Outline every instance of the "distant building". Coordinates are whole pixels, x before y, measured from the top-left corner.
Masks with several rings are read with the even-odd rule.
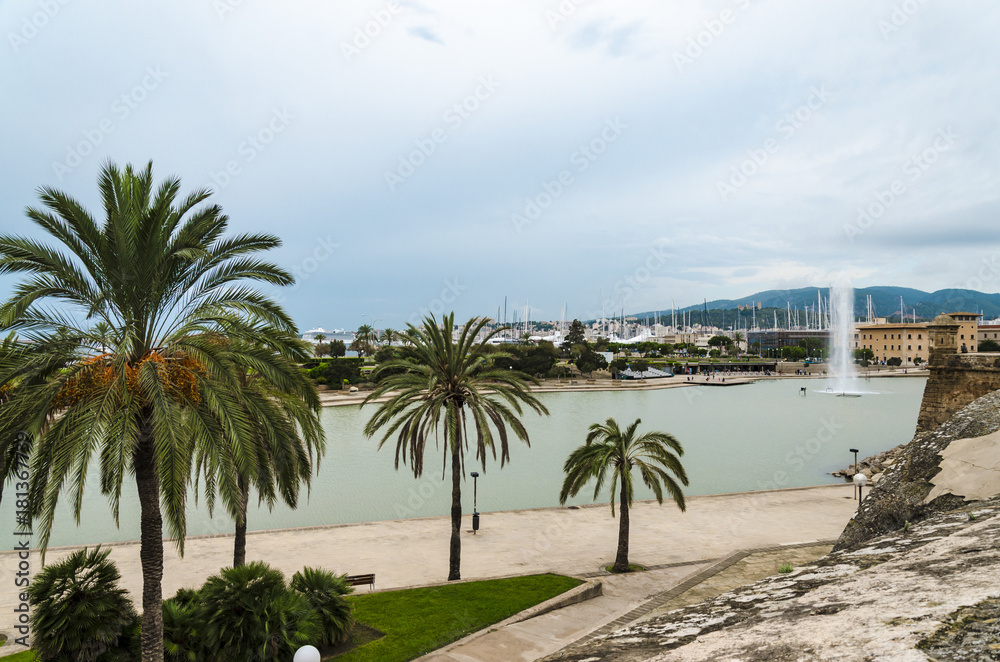
[[[794,329],[788,330],[778,329],[774,330],[748,331],[747,336],[748,347],[753,347],[755,343],[759,343],[760,356],[775,356],[779,354],[781,349],[785,347],[799,346],[800,341],[807,339],[819,339],[826,348],[830,348],[831,336],[831,330],[801,329]]]
[[[985,340],[991,340],[1000,344],[1000,324],[992,323],[988,324],[979,324],[977,331],[977,342],[980,343]]]
[[[904,366],[927,362],[929,358],[930,343],[926,323],[887,323],[884,318],[879,318],[875,324],[859,324],[855,325],[854,349],[864,348],[871,349],[877,362],[884,362],[891,358],[898,357]],[[982,334],[993,333],[1000,335],[1000,325],[987,328],[979,326],[980,314],[966,312],[946,313],[959,324],[956,340],[959,352],[976,352],[979,340],[986,339]]]
[[[899,358],[904,366],[912,366],[927,362],[929,357],[929,342],[926,323],[882,323],[878,324],[859,324],[855,326],[853,349],[870,349],[874,353],[875,361],[881,363],[893,358]]]
[[[977,352],[979,320],[983,315],[967,312],[955,312],[946,314],[959,323],[958,335],[956,341],[960,353]]]

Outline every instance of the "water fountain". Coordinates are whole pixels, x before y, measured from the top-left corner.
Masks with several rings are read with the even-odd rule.
[[[860,397],[861,393],[857,388],[853,349],[854,327],[854,288],[845,277],[840,277],[830,287],[830,312],[832,329],[831,340],[831,367],[833,374],[832,382],[827,388],[827,392],[842,397]]]

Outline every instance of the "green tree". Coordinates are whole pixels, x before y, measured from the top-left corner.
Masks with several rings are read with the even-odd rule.
[[[827,352],[827,344],[825,341],[818,338],[804,338],[799,341],[799,346],[804,349],[807,357],[824,358]]]
[[[719,348],[720,349],[728,347],[733,341],[729,337],[722,335],[715,335],[710,338],[708,342],[709,347]]]
[[[608,365],[606,358],[602,355],[595,352],[587,347],[580,355],[575,362],[576,367],[580,370],[581,373],[588,374],[592,373],[596,370],[605,369]]]
[[[225,336],[251,342],[255,331],[234,315],[249,316],[292,334],[295,326],[278,304],[246,284],[291,285],[291,275],[254,255],[280,245],[278,237],[256,233],[224,237],[229,221],[217,204],[199,207],[211,194],[204,189],[179,200],[180,181],[171,178],[155,188],[151,163],[141,172],[127,166],[123,172],[110,163],[102,168],[99,185],[105,218],[101,225],[75,200],[56,189],[41,189],[42,208],[29,208],[26,215],[62,247],[54,248],[39,240],[0,235],[0,274],[25,274],[0,309],[0,327],[30,335],[32,341],[0,359],[0,384],[21,379],[0,420],[0,444],[8,444],[19,429],[35,436],[29,492],[30,510],[42,550],[47,548],[59,496],[69,490],[72,510],[79,524],[88,466],[99,456],[100,485],[117,519],[124,482],[134,476],[140,508],[140,557],[142,569],[142,660],[146,662],[163,661],[162,596],[164,517],[170,534],[183,554],[186,501],[194,448],[220,438],[219,420],[228,421],[231,430],[246,430],[261,422],[248,420],[240,402],[241,390],[221,335],[220,320],[226,320]],[[95,319],[109,324],[115,341],[109,352],[98,353],[99,338],[89,322]],[[236,500],[232,480],[218,483],[224,499]]]
[[[806,349],[800,346],[786,346],[781,348],[781,356],[788,360],[799,361],[807,358]]]
[[[572,346],[585,343],[585,329],[583,325],[578,319],[573,319],[561,346],[565,350],[569,350]]]
[[[1000,352],[1000,343],[994,340],[990,339],[985,339],[978,344],[977,350],[980,352]]]
[[[377,334],[372,326],[367,324],[362,324],[355,333],[355,337],[350,347],[351,350],[358,352],[359,356],[363,357],[372,355],[378,342],[378,338]]]
[[[333,357],[345,357],[347,349],[345,342],[339,339],[333,339],[329,344],[330,349],[329,354]]]
[[[853,357],[855,360],[860,362],[865,361],[872,361],[875,357],[874,351],[869,348],[860,348],[853,351]]]
[[[476,340],[488,320],[484,318],[475,318],[466,323],[457,341],[453,339],[454,313],[444,316],[439,325],[433,314],[425,318],[422,328],[408,327],[406,338],[411,346],[407,348],[407,358],[382,364],[376,372],[400,368],[404,371],[384,379],[366,399],[364,404],[388,395],[365,426],[364,433],[370,437],[385,427],[379,448],[393,435],[396,439],[395,467],[408,462],[416,479],[422,475],[424,457],[428,442],[437,445],[438,432],[443,433],[444,462],[451,462],[452,485],[451,532],[448,581],[460,579],[461,543],[460,533],[462,513],[461,484],[470,441],[475,441],[475,457],[485,472],[487,453],[495,456],[499,444],[501,468],[509,458],[508,426],[520,440],[529,443],[528,434],[520,419],[523,405],[540,414],[548,414],[547,408],[528,390],[528,383],[539,383],[535,379],[516,371],[494,368],[489,360],[488,341],[503,329],[497,329]],[[469,430],[470,418],[473,432]]]
[[[317,345],[322,344],[325,339],[326,339],[326,335],[321,333],[314,335],[314,339]],[[318,352],[317,355],[319,355]]]
[[[633,467],[637,468],[644,484],[652,490],[658,502],[662,505],[664,488],[681,510],[685,510],[684,494],[674,476],[684,485],[688,486],[688,479],[678,457],[684,453],[680,443],[670,434],[655,431],[636,436],[641,418],[622,431],[614,418],[608,418],[604,424],[591,425],[584,445],[574,450],[564,464],[565,477],[560,494],[560,503],[564,505],[568,498],[576,495],[584,485],[593,478],[595,482],[594,499],[597,499],[610,471],[611,484],[609,489],[611,510],[614,516],[616,489],[619,493],[619,535],[614,572],[629,572],[629,511],[633,502],[634,488]]]
[[[632,362],[630,367],[637,373],[642,373],[648,370],[650,366],[648,362],[640,359]]]

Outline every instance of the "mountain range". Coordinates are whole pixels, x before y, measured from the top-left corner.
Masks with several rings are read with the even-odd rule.
[[[900,297],[907,320],[915,313],[917,319],[931,319],[941,313],[965,311],[983,314],[986,320],[1000,318],[1000,294],[992,294],[964,289],[946,289],[930,292],[904,287],[876,286],[854,289],[854,317],[866,316],[868,295],[872,297],[876,317],[884,317],[898,321],[900,317]],[[712,310],[731,310],[740,307],[759,306],[760,310],[775,309],[782,311],[816,307],[818,295],[822,295],[825,307],[830,297],[830,287],[807,287],[789,290],[771,290],[759,292],[739,299],[721,299],[679,309],[678,312]],[[632,315],[638,318],[652,317],[656,311],[648,311]],[[671,314],[668,309],[659,311],[661,317]]]

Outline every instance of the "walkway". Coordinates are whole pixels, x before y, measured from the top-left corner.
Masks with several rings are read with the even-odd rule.
[[[631,610],[639,602],[674,585],[691,573],[738,550],[835,539],[854,512],[853,488],[849,483],[819,487],[725,495],[689,497],[684,514],[670,503],[640,502],[632,510],[631,561],[661,569],[640,575],[607,578],[605,597],[576,609],[552,614],[536,637],[565,638],[567,643]],[[376,574],[377,590],[442,582],[447,576],[450,523],[447,517],[428,518],[249,533],[246,559],[266,561],[290,576],[304,566],[321,566],[337,572]],[[463,538],[462,574],[467,579],[550,572],[579,576],[593,575],[613,561],[617,536],[617,521],[606,504],[577,508],[555,508],[482,514],[482,528],[476,536],[468,532]],[[164,596],[170,596],[180,587],[197,587],[232,560],[232,535],[188,538],[183,560],[169,544],[164,566]],[[138,600],[142,590],[138,547],[135,543],[107,545],[123,576],[122,585]],[[0,631],[9,631],[15,596],[13,591],[0,591]],[[19,561],[15,552],[0,552],[0,577],[13,578]],[[75,548],[49,549],[48,561],[67,557]],[[41,567],[39,555],[32,551],[30,562],[34,573]],[[519,630],[528,633],[532,624],[524,623]]]

